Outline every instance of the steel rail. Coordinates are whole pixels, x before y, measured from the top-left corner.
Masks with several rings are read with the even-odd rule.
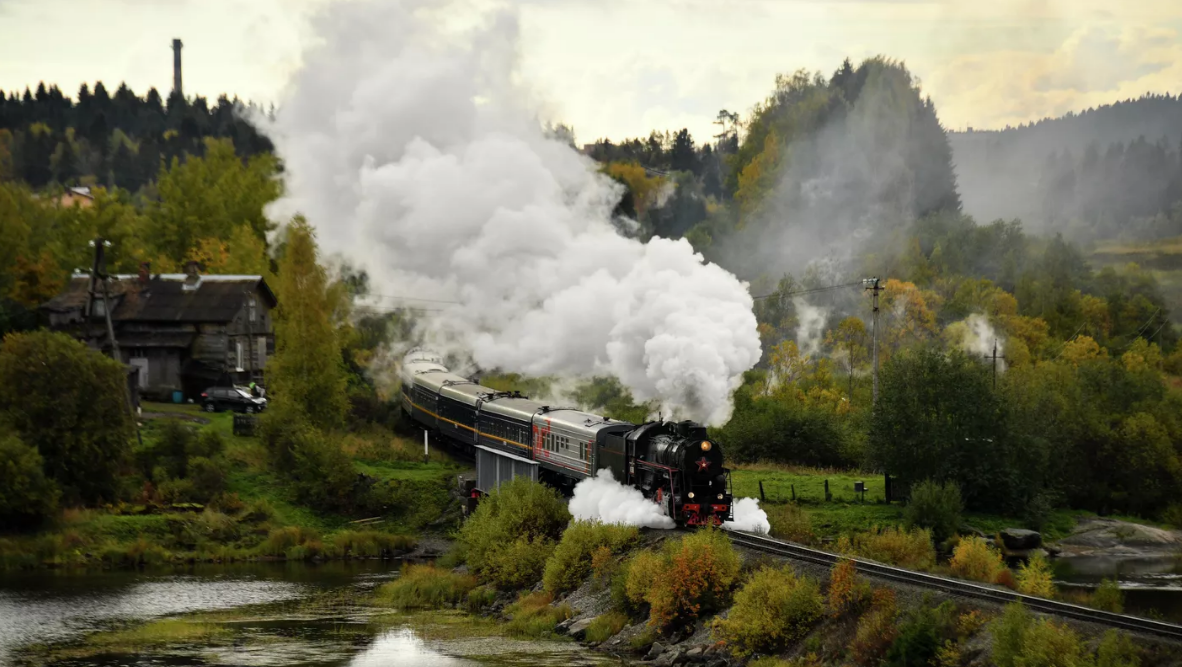
[[[933,589],[950,594],[1002,604],[1020,600],[1027,608],[1080,621],[1095,623],[1134,632],[1182,641],[1182,626],[1149,619],[1108,612],[1009,591],[1000,590],[968,582],[912,571],[859,558],[843,556],[741,531],[727,531],[733,543],[759,551],[819,565],[830,566],[841,560],[853,560],[860,571],[870,576]]]

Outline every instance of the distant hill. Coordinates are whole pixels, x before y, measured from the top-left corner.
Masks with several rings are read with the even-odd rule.
[[[1028,228],[1041,231],[1062,231],[1084,241],[1125,235],[1142,238],[1178,235],[1182,229],[1165,228],[1146,230],[1146,218],[1170,211],[1174,203],[1182,200],[1182,97],[1167,94],[1146,96],[1005,130],[948,132],[964,209],[980,221],[1020,218]]]

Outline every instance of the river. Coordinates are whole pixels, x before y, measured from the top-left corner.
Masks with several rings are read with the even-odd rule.
[[[198,566],[140,571],[67,572],[46,570],[0,573],[0,665],[21,664],[110,667],[127,664],[181,666],[252,665],[350,666],[505,667],[558,665],[571,666],[619,664],[613,659],[565,641],[521,641],[494,635],[484,623],[484,632],[469,632],[462,623],[441,627],[427,615],[402,615],[364,605],[363,597],[376,586],[397,576],[397,565],[372,560],[319,564],[267,563]],[[117,647],[109,652],[71,651],[71,647],[86,647],[90,633],[183,614],[198,616],[232,639],[206,644],[157,642],[133,651]]]

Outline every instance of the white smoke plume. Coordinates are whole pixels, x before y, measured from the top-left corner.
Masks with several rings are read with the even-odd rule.
[[[765,534],[769,534],[771,526],[765,511],[759,508],[759,500],[754,498],[741,498],[734,502],[733,509],[733,520],[722,524],[723,529]]]
[[[797,345],[802,357],[811,357],[816,355],[820,352],[828,314],[827,309],[811,306],[803,298],[797,297],[793,300],[798,323],[796,329]]]
[[[1004,362],[1002,358],[1004,351],[1004,340],[992,326],[983,314],[972,314],[964,320],[952,324],[947,327],[945,335],[950,338],[951,342],[963,350],[979,358],[991,357],[996,343],[999,369],[1004,370]]]
[[[587,159],[560,140],[549,138],[524,101],[531,97],[516,81],[517,16],[510,10],[486,11],[455,3],[390,1],[332,3],[315,22],[319,43],[307,51],[272,122],[261,122],[284,164],[285,195],[267,211],[280,224],[301,212],[316,229],[324,253],[343,255],[368,272],[374,293],[445,302],[397,301],[393,303],[440,309],[429,313],[424,340],[446,352],[466,351],[479,367],[538,375],[615,374],[639,400],[657,399],[665,413],[719,425],[731,415],[730,394],[761,355],[751,298],[744,284],[719,266],[704,263],[686,240],[656,239],[646,244],[622,237],[612,225],[611,212],[622,192]],[[447,17],[464,16],[464,27],[444,27]]]
[[[603,468],[593,477],[585,478],[575,486],[568,508],[575,519],[599,521],[605,523],[621,524],[651,528],[670,529],[676,527],[673,519],[664,514],[657,504],[643,496],[640,490],[626,486],[615,480],[610,468]]]

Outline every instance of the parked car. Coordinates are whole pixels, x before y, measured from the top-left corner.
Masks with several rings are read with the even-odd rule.
[[[251,414],[263,411],[267,404],[267,399],[252,397],[249,391],[235,387],[210,387],[202,393],[202,408],[207,412],[216,412],[226,410]]]

